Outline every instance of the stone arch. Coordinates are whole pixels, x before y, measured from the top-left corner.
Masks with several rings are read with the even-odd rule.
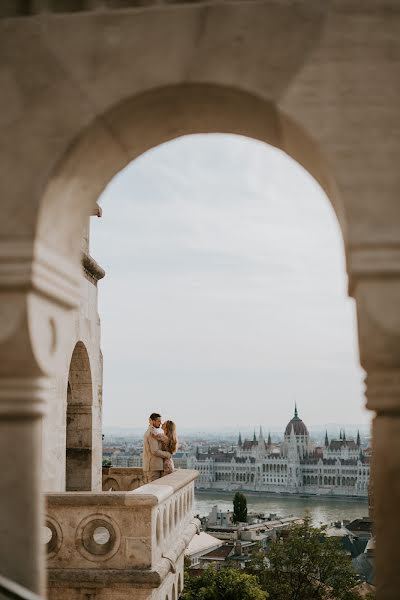
[[[90,491],[92,486],[92,407],[93,397],[91,368],[87,350],[83,342],[79,341],[75,346],[71,358],[68,378],[67,391],[66,445],[66,491]]]
[[[182,84],[167,86],[143,92],[116,105],[84,129],[61,159],[51,175],[41,200],[36,235],[50,248],[57,249],[58,254],[74,259],[78,267],[81,232],[88,216],[93,210],[97,199],[114,175],[140,155],[158,145],[179,137],[196,133],[228,133],[241,135],[265,142],[285,152],[306,169],[324,189],[336,212],[344,238],[346,229],[341,199],[336,185],[319,146],[309,134],[271,102],[237,88],[205,84]]]
[[[110,489],[113,491],[120,491],[120,487],[119,484],[115,478],[108,478],[104,481],[103,486],[103,491],[109,491]]]

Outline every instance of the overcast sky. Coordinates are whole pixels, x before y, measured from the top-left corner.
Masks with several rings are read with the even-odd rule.
[[[347,297],[343,247],[339,228],[331,205],[317,184],[300,166],[281,152],[262,143],[240,136],[214,135],[187,136],[156,148],[141,156],[115,177],[100,198],[104,217],[92,220],[91,253],[106,270],[106,278],[98,283],[104,364],[103,426],[145,427],[149,413],[155,411],[176,421],[179,427],[241,427],[261,424],[266,428],[286,424],[292,415],[295,401],[307,426],[329,423],[367,423],[370,417],[364,408],[362,373],[358,360],[354,302]]]

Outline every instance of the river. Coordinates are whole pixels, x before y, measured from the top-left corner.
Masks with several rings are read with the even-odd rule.
[[[307,512],[315,526],[325,523],[347,519],[351,520],[368,515],[368,505],[367,500],[338,498],[311,497],[307,498],[264,495],[260,494],[254,495],[245,492],[249,512],[275,513],[280,516],[292,516],[303,517]],[[223,510],[232,510],[233,492],[203,492],[195,491],[195,513],[204,516],[210,512],[212,507],[216,504]]]

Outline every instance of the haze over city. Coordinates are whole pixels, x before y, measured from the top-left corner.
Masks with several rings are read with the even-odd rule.
[[[362,370],[359,365],[354,302],[348,298],[342,239],[332,206],[314,180],[294,161],[281,152],[262,143],[239,136],[201,135],[184,137],[146,152],[112,180],[102,195],[103,218],[92,219],[91,254],[106,269],[106,278],[99,283],[103,354],[105,358],[103,409],[103,427],[141,428],[146,426],[149,411],[158,411],[177,422],[179,428],[242,428],[260,424],[273,429],[289,422],[296,400],[300,415],[310,428],[328,423],[368,425],[370,417],[364,407]]]

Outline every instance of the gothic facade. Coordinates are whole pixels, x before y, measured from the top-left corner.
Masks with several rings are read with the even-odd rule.
[[[356,440],[347,439],[344,432],[340,434],[340,440],[329,440],[326,432],[324,447],[315,447],[311,441],[307,427],[299,417],[296,407],[294,416],[289,422],[285,430],[283,445],[272,445],[270,434],[265,441],[261,427],[258,438],[254,435],[253,439],[242,442],[240,434],[236,449],[231,452],[220,452],[198,453],[188,459],[188,467],[198,470],[199,475],[195,486],[200,489],[241,490],[306,495],[328,495],[368,497],[368,488],[370,468],[368,452],[362,450],[359,433]]]

